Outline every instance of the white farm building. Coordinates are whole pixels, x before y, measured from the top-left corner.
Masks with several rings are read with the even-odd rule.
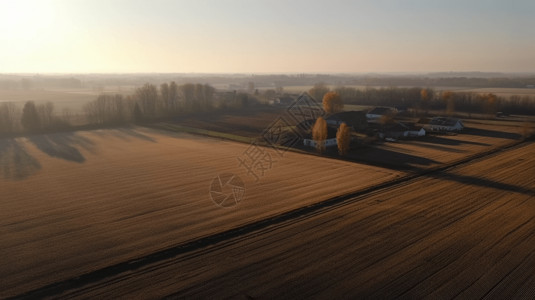
[[[326,148],[329,147],[337,146],[337,139],[335,138],[329,138],[324,141],[325,145],[324,145]],[[315,141],[312,139],[304,139],[303,141],[305,146],[316,147],[316,141]]]
[[[433,132],[445,132],[460,131],[464,129],[464,125],[462,121],[456,118],[442,117],[435,117],[431,119],[421,119],[418,123],[422,124],[423,128],[428,131]]]

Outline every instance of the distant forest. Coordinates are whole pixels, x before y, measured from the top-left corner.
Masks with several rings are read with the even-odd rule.
[[[247,77],[241,88],[218,90],[208,83],[178,83],[174,81],[157,84],[146,83],[136,88],[133,94],[101,94],[94,100],[86,104],[83,111],[87,126],[100,127],[148,123],[190,114],[212,113],[216,111],[234,110],[266,105],[281,97],[289,98],[297,96],[285,93],[284,88],[288,81],[277,83],[273,80],[289,77],[302,83],[312,78],[332,79],[339,77],[324,75],[298,75],[294,76],[280,75],[264,75],[260,76]],[[450,114],[461,112],[484,114],[490,118],[494,118],[497,112],[503,112],[507,114],[528,114],[535,115],[535,96],[519,96],[501,97],[491,93],[456,92],[443,90],[439,91],[428,87],[371,87],[357,88],[325,81],[315,84],[307,91],[320,103],[326,93],[332,91],[337,93],[345,104],[398,107],[408,111],[415,116],[425,116],[431,111],[444,111]],[[6,102],[0,103],[0,135],[4,136],[25,133],[35,133],[71,130],[71,116],[68,112],[56,113],[53,102],[37,103],[28,100],[22,109],[13,103]],[[78,89],[88,82],[72,77],[23,77],[15,80],[13,76],[1,75],[0,80],[0,88],[27,89],[44,88],[65,88]],[[403,78],[416,84],[420,80],[438,82],[442,85],[476,84],[493,86],[524,86],[535,83],[535,79],[525,78],[474,78],[467,80],[457,77],[452,78]],[[271,82],[271,87],[260,89],[257,84],[257,78]],[[383,78],[374,84],[380,84],[382,79],[392,82],[393,78]],[[244,77],[234,78],[232,82],[240,82]],[[144,77],[140,75],[131,75],[137,80]],[[96,80],[104,80],[96,75],[90,75]],[[151,75],[163,78],[171,75]]]
[[[128,124],[140,124],[162,120],[166,120],[178,116],[195,113],[207,113],[216,110],[240,109],[259,104],[255,96],[244,93],[230,92],[221,92],[216,94],[216,89],[207,84],[188,84],[178,85],[174,82],[157,85],[147,83],[136,89],[134,95],[110,94],[101,94],[94,100],[86,104],[83,109],[83,114],[89,126],[98,127],[116,126]],[[0,135],[4,136],[22,133],[37,133],[59,131],[72,129],[70,122],[71,117],[68,113],[56,114],[54,103],[50,102],[38,104],[32,101],[27,101],[21,111],[14,103],[8,102],[0,103]]]
[[[438,92],[431,88],[418,88],[420,87],[406,88],[393,87],[391,88],[374,88],[358,89],[350,87],[338,87],[334,89],[341,97],[344,103],[351,104],[378,106],[402,107],[419,112],[433,110],[445,110],[472,113],[483,113],[493,115],[499,111],[511,114],[528,114],[535,115],[535,96],[519,96],[515,95],[508,97],[501,97],[491,93],[487,93],[483,94],[470,92],[460,92],[444,91]]]

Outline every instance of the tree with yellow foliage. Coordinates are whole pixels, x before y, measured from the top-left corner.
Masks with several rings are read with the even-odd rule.
[[[336,136],[338,149],[340,155],[345,155],[349,150],[350,146],[351,132],[351,128],[344,123],[342,123],[338,129],[337,132]]]
[[[455,110],[455,105],[454,96],[453,92],[449,91],[445,91],[443,92],[442,93],[442,98],[443,100],[446,104],[446,111],[447,115],[452,116]]]
[[[323,98],[323,106],[324,110],[328,113],[335,113],[343,110],[343,106],[344,106],[341,98],[339,94],[331,91],[331,92],[326,93]]]
[[[484,111],[491,117],[492,117],[496,114],[497,108],[496,110],[497,104],[497,96],[494,94],[490,93],[484,96],[485,104]]]
[[[429,102],[430,97],[429,93],[427,89],[423,89],[420,91],[421,101],[422,101],[421,107],[424,111],[426,116],[428,114]]]
[[[316,83],[308,92],[314,99],[318,101],[322,99],[323,99],[324,95],[330,91],[329,87],[323,83]]]
[[[321,117],[319,117],[316,121],[312,129],[312,133],[313,139],[315,142],[317,150],[321,153],[325,150],[325,141],[327,138],[328,131],[327,130],[327,124],[325,120]]]

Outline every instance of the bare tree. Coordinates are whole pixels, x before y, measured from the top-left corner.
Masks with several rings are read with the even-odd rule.
[[[41,104],[36,106],[39,116],[39,118],[41,122],[41,127],[46,130],[51,128],[52,126],[53,128],[54,118],[54,104],[51,102],[46,102],[45,104]]]
[[[145,85],[137,89],[136,88],[135,97],[140,102],[140,107],[145,117],[151,119],[156,117],[156,112],[158,97],[157,89],[155,85],[147,83]]]
[[[29,101],[25,103],[22,114],[21,119],[21,123],[25,130],[30,131],[28,132],[33,132],[37,131],[41,129],[41,123],[37,109],[35,104],[33,101]]]
[[[178,111],[178,93],[179,93],[177,84],[173,81],[169,84],[169,107],[172,112],[175,113]]]
[[[133,119],[135,123],[138,123],[143,121],[143,114],[137,102],[135,102],[132,114],[133,114]]]
[[[202,90],[203,106],[202,110],[208,111],[212,109],[213,107],[213,96],[215,92],[215,89],[211,86],[207,84],[203,84],[205,85],[202,85]]]
[[[2,103],[0,106],[0,134],[7,134],[12,133],[16,131],[17,124],[16,115],[16,108],[14,103],[8,102],[10,103]]]
[[[170,92],[169,85],[168,83],[164,83],[160,85],[161,102],[160,100],[161,106],[160,111],[161,109],[163,114],[167,114],[169,113],[170,103]]]
[[[309,94],[315,99],[319,101],[321,99],[323,99],[324,95],[330,91],[330,89],[323,83],[317,83],[309,90]]]
[[[212,109],[213,105],[213,96],[216,90],[211,86],[207,84],[185,84],[179,87],[179,89],[185,102],[185,106],[187,110],[196,112],[203,111],[208,111]]]
[[[73,114],[71,109],[66,107],[67,108],[63,108],[62,113],[62,117],[63,121],[70,124],[71,123],[73,118]]]
[[[195,89],[195,85],[193,84],[188,84],[190,83],[182,85],[181,85],[179,89],[184,100],[184,105],[187,110],[192,111],[194,110],[194,103]]]
[[[126,102],[121,94],[111,95],[101,94],[103,95],[99,95],[97,99],[87,104],[84,109],[88,122],[94,124],[124,124],[127,120],[127,114],[128,112]]]

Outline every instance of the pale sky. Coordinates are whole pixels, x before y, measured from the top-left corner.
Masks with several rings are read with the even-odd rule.
[[[422,0],[403,1],[281,0],[82,0],[0,0],[0,73],[95,73],[166,72],[223,73],[302,73],[400,72],[460,71],[535,72],[535,0],[444,1]]]

